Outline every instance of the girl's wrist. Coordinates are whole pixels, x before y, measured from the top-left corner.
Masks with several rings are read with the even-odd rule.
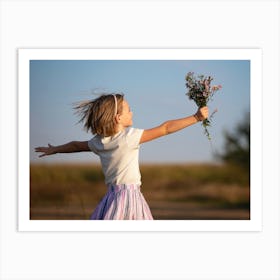
[[[193,116],[196,120],[198,123],[200,120],[197,114],[194,114]]]

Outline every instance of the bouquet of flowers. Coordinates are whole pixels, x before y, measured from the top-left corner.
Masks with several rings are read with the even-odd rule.
[[[189,91],[185,94],[190,98],[188,99],[194,100],[194,101],[198,107],[202,107],[207,106],[208,102],[213,98],[214,93],[222,88],[222,86],[220,85],[215,85],[211,86],[211,81],[214,79],[210,76],[206,76],[202,75],[195,76],[193,72],[189,72],[186,76],[186,86],[188,90]],[[211,125],[211,120],[214,114],[217,110],[216,110],[210,115],[209,119],[205,119],[202,123],[202,124],[204,128],[204,132],[208,138],[210,141],[211,139],[210,134],[207,128],[207,127]]]

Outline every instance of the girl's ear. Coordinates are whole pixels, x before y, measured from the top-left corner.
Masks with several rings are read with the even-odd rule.
[[[118,125],[121,121],[121,117],[120,114],[117,114],[115,117],[116,122]]]

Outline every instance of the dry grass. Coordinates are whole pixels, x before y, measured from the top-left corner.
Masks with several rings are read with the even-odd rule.
[[[155,218],[160,219],[205,219],[209,219],[209,213],[215,211],[211,218],[221,219],[225,216],[232,219],[240,219],[249,218],[250,198],[249,173],[234,166],[200,164],[202,165],[141,165],[142,181],[142,191],[151,208]],[[86,219],[106,192],[103,175],[100,166],[96,165],[84,164],[42,165],[31,164],[30,169],[30,183],[31,219]],[[199,209],[194,214],[193,209]]]

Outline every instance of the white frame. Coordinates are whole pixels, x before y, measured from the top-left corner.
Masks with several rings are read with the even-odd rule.
[[[18,230],[21,231],[262,231],[262,225],[262,126],[262,53],[261,49],[18,49],[18,98],[19,102],[18,123],[18,185]],[[250,220],[182,220],[164,221],[160,220],[146,221],[76,221],[30,220],[29,179],[30,172],[29,151],[26,147],[29,147],[29,61],[34,59],[47,60],[139,60],[226,60],[250,60],[251,64],[250,80],[251,96],[251,165]],[[252,160],[256,158],[259,160]]]

